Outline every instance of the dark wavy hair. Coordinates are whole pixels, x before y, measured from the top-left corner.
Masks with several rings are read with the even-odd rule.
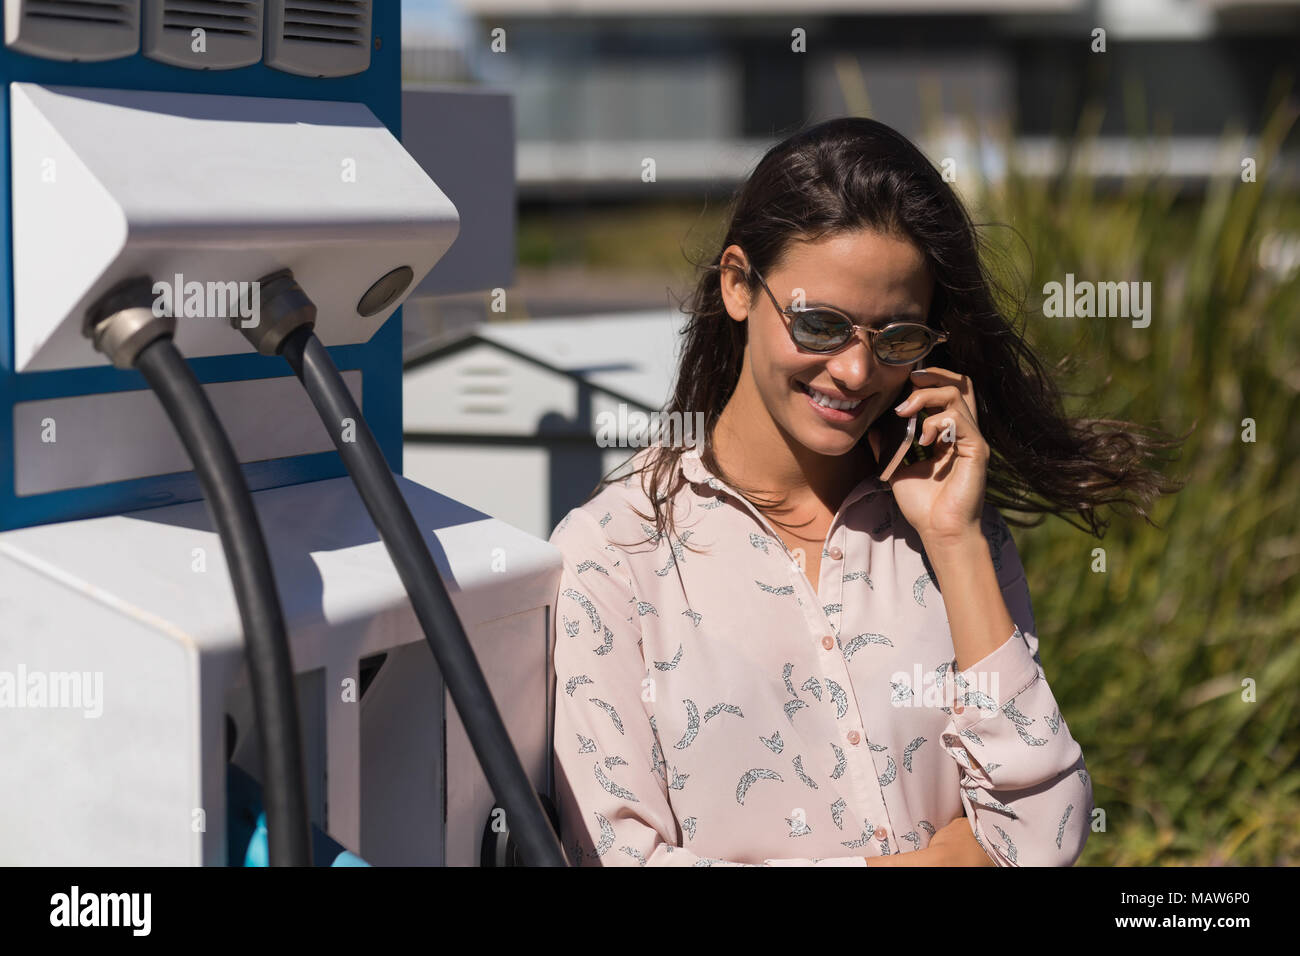
[[[705,434],[698,439],[704,464],[767,515],[781,510],[785,501],[759,501],[757,491],[738,487],[721,469],[711,444],[714,426],[739,381],[748,325],[729,318],[721,291],[721,253],[734,243],[743,249],[752,269],[745,279],[752,297],[760,289],[751,271],[767,274],[779,267],[791,242],[866,229],[910,240],[924,254],[936,282],[928,323],[944,329],[950,338],[927,355],[926,363],[967,374],[975,382],[978,426],[990,448],[985,498],[997,508],[1038,515],[1036,520],[1007,519],[1020,526],[1036,526],[1050,513],[1101,538],[1108,523],[1096,513],[1100,505],[1123,505],[1154,525],[1147,511],[1157,496],[1178,491],[1183,484],[1166,480],[1149,462],[1158,450],[1178,446],[1186,438],[1121,420],[1065,417],[1060,391],[1019,332],[995,303],[1012,299],[984,263],[991,251],[952,188],[915,144],[889,126],[869,118],[846,117],[809,126],[769,149],[732,200],[729,226],[716,256],[703,269],[690,302],[674,391],[665,413],[704,413]],[[680,474],[671,490],[663,490],[685,448],[660,444],[632,474],[642,474],[642,486],[653,506],[656,533],[674,536],[672,500],[686,480]],[[587,500],[616,478],[605,475]],[[1065,517],[1078,514],[1082,525]]]

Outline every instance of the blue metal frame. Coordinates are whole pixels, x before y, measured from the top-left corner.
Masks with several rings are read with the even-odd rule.
[[[293,75],[259,64],[232,70],[191,70],[157,62],[140,54],[101,63],[68,63],[31,57],[0,46],[0,79],[4,79],[0,108],[0,181],[5,199],[0,206],[0,300],[8,314],[0,325],[0,531],[200,499],[202,494],[194,472],[175,473],[30,496],[15,496],[13,405],[23,401],[147,388],[140,373],[106,366],[19,374],[14,371],[13,284],[9,102],[11,81],[109,88],[360,102],[364,104],[401,140],[400,3],[374,1],[372,15],[371,60],[368,70],[349,77],[312,78]],[[366,343],[328,349],[339,368],[362,371],[363,407],[367,420],[393,471],[402,472],[401,350],[401,309]],[[336,451],[244,464],[244,474],[252,490],[341,476],[347,473]],[[195,358],[189,362],[200,382],[209,383],[291,375],[284,359],[251,354]]]

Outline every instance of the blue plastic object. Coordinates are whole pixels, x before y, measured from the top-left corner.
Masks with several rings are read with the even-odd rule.
[[[269,867],[269,855],[266,818],[262,808],[261,788],[255,779],[234,764],[227,764],[227,858],[230,865],[252,867]],[[313,863],[317,866],[371,866],[367,862],[349,851],[313,824],[311,830]]]
[[[313,825],[311,831],[313,858],[316,866],[349,866],[366,867],[371,865],[344,848]],[[269,866],[266,818],[264,813],[259,813],[255,830],[246,850],[243,865],[247,867],[265,867]],[[327,865],[324,860],[332,860]]]

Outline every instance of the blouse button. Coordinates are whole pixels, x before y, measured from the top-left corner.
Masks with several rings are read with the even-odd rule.
[[[843,556],[843,551],[838,547],[832,547],[829,551],[829,556],[835,560],[840,560]]]
[[[834,646],[834,639],[831,635],[827,635],[822,638],[822,646],[827,650],[831,650]]]
[[[860,736],[856,730],[848,732],[847,739],[850,744],[855,745],[859,744]]]
[[[884,840],[888,832],[882,826],[878,826],[874,831],[874,835],[877,840]]]

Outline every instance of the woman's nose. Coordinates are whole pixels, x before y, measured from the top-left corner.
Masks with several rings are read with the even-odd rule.
[[[883,364],[875,354],[866,329],[856,328],[854,332],[854,340],[841,351],[836,353],[827,364],[828,371],[835,380],[843,384],[844,389],[854,392],[860,392],[867,382],[876,376]]]

